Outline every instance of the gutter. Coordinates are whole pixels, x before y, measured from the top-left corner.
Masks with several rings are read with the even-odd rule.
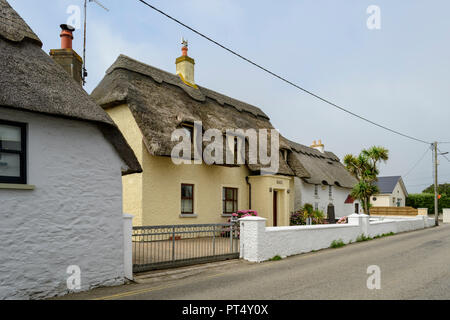
[[[251,206],[252,201],[251,200],[251,185],[249,181],[249,176],[245,176],[247,177],[245,178],[247,183],[249,187],[249,210],[253,209],[252,208],[252,204]]]

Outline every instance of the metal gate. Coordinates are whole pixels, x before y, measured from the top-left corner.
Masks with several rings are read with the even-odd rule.
[[[183,266],[207,262],[239,258],[239,223],[214,224],[180,225],[156,226],[145,226],[133,227],[132,244],[133,242],[133,272],[140,272],[158,269]]]

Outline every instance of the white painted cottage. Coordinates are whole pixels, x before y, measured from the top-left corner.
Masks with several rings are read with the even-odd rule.
[[[141,169],[134,154],[117,128],[107,114],[94,103],[78,83],[59,65],[41,49],[42,43],[29,27],[5,0],[0,1],[0,299],[28,299],[43,298],[68,293],[67,279],[72,275],[67,273],[69,266],[78,266],[68,270],[80,270],[81,291],[97,286],[121,284],[125,281],[123,249],[122,174],[139,173]],[[66,56],[78,59],[76,54],[71,48],[65,48]]]
[[[296,211],[301,208],[306,204],[310,204],[316,209],[323,211],[327,215],[332,209],[336,219],[355,213],[361,213],[361,208],[358,201],[351,198],[350,194],[353,187],[357,182],[355,178],[349,173],[339,159],[334,153],[324,150],[324,146],[319,139],[318,143],[315,142],[309,147],[293,142],[291,142],[292,153],[290,154],[289,163],[291,167],[296,173],[294,179],[295,193],[294,208]]]

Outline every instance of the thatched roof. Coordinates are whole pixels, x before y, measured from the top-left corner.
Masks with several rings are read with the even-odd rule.
[[[313,184],[323,184],[334,185],[347,188],[352,188],[357,182],[355,178],[349,173],[336,155],[331,152],[327,152],[322,153],[315,149],[290,141],[290,144],[293,151],[289,159],[289,163],[297,176],[303,179],[305,182]]]
[[[6,0],[0,0],[0,74],[0,106],[5,107],[92,122],[97,124],[105,136],[113,145],[128,167],[128,171],[123,174],[141,172],[142,170],[132,150],[112,120],[102,108],[96,104],[82,88],[57,64],[41,49],[42,43],[20,16],[9,5]]]
[[[23,20],[15,10],[10,6],[6,0],[0,0],[0,37],[14,42],[21,42],[25,39],[31,40],[41,47],[42,47],[42,42],[38,37],[31,29]]]
[[[268,117],[259,108],[226,96],[200,86],[196,89],[185,84],[178,75],[169,73],[121,55],[113,65],[108,69],[104,78],[91,95],[102,107],[107,108],[126,103],[129,107],[143,135],[145,143],[150,154],[160,156],[170,156],[173,148],[177,143],[171,141],[172,132],[182,124],[188,122],[201,121],[204,129],[219,129],[225,133],[225,129],[273,129]],[[293,171],[280,156],[279,174],[288,175],[294,175]],[[280,136],[280,148],[291,149],[287,140]],[[257,165],[247,165],[251,170],[257,172],[262,168]]]

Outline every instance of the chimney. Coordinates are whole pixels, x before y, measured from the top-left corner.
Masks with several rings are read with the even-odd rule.
[[[315,139],[310,147],[319,151],[322,153],[324,153],[324,144],[323,146],[321,139],[320,141],[319,139],[317,144]]]
[[[195,84],[194,77],[194,68],[195,62],[192,58],[188,56],[188,42],[182,38],[182,55],[176,59],[176,72],[184,83],[192,87],[197,88]]]
[[[56,63],[63,67],[64,70],[78,83],[82,86],[82,72],[83,62],[81,57],[72,49],[73,33],[75,29],[67,24],[63,24],[60,26],[62,30],[60,35],[61,39],[61,49],[50,49],[50,55]]]

